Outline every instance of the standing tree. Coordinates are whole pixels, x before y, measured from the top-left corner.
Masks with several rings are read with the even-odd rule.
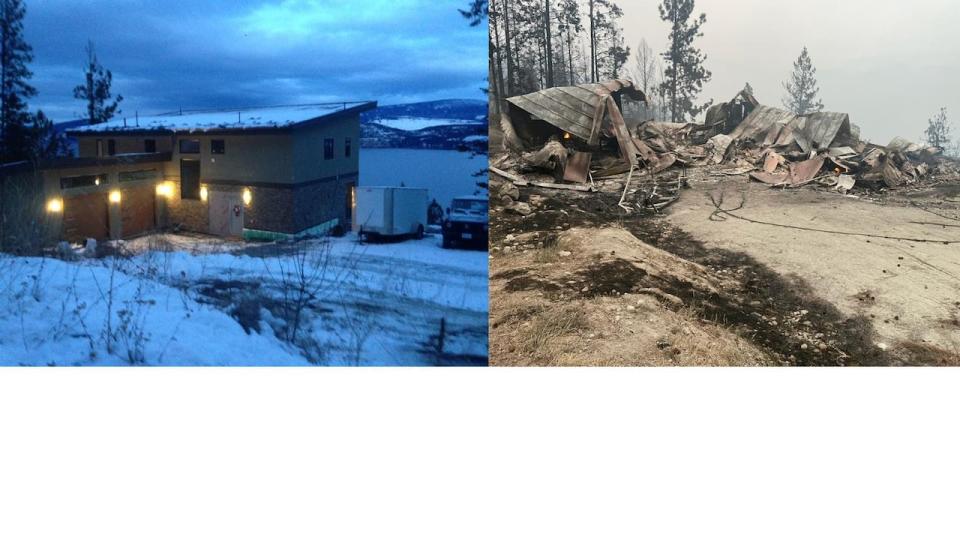
[[[572,85],[576,84],[576,79],[574,67],[574,57],[573,53],[575,36],[580,34],[583,30],[579,4],[578,0],[562,0],[560,5],[559,18],[560,21],[559,30],[566,44],[566,66],[567,70],[566,77],[566,85]]]
[[[488,7],[488,0],[472,0],[466,10],[458,10],[463,16],[469,20],[471,26],[477,26],[487,17]]]
[[[666,62],[665,77],[661,84],[665,91],[673,122],[681,122],[688,116],[692,119],[712,105],[712,100],[699,106],[694,103],[704,84],[711,80],[713,74],[703,66],[707,56],[693,45],[695,38],[704,36],[700,30],[706,19],[706,14],[701,14],[696,18],[692,18],[696,0],[664,0],[659,7],[659,13],[662,20],[671,24],[668,50],[662,55]]]
[[[123,98],[119,95],[110,103],[111,94],[112,74],[110,70],[106,70],[99,63],[94,50],[93,42],[89,40],[86,50],[88,57],[84,83],[74,88],[74,97],[85,101],[87,106],[87,118],[90,124],[94,124],[109,121],[118,111],[119,105]]]
[[[546,78],[546,87],[554,87],[554,81],[553,52],[552,43],[552,32],[551,30],[552,24],[550,16],[550,6],[551,0],[544,0],[544,15],[543,26],[545,33]]]
[[[23,39],[23,21],[26,10],[23,0],[0,0],[0,163],[24,160],[29,157],[31,144],[30,137],[31,118],[28,112],[26,100],[36,94],[36,90],[27,81],[33,76],[27,65],[33,59],[32,49]]]
[[[950,150],[951,134],[951,128],[949,124],[947,115],[946,108],[941,108],[937,115],[936,115],[928,121],[928,127],[925,132],[928,144],[946,151]]]
[[[807,49],[805,45],[800,56],[793,64],[794,68],[791,79],[783,84],[786,94],[783,99],[783,105],[796,114],[802,115],[823,110],[823,103],[818,97],[819,90],[815,76],[817,71],[813,66]]]
[[[753,88],[751,84],[749,82],[745,83],[744,92],[745,92],[755,97],[755,93]]]
[[[66,136],[61,132],[57,131],[52,121],[42,111],[38,111],[32,118],[30,129],[30,159],[36,161],[51,158],[66,156],[70,154],[69,143]]]
[[[616,21],[624,15],[622,9],[611,0],[595,0],[597,5],[600,9],[595,10],[596,26],[596,54],[597,74],[598,78],[605,79],[609,78],[614,79],[619,77],[622,69],[630,57],[630,48],[625,46],[622,30]]]

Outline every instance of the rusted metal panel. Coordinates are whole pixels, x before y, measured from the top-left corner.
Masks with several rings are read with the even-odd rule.
[[[758,142],[762,142],[772,126],[779,124],[786,125],[790,124],[796,117],[796,115],[788,111],[764,105],[758,105],[747,117],[730,135],[735,139],[743,139],[748,138]]]
[[[564,181],[580,183],[585,183],[588,179],[589,168],[592,158],[592,153],[586,152],[574,152],[570,157],[567,162],[563,178]]]
[[[608,97],[626,95],[639,101],[645,101],[645,96],[628,80],[614,80],[601,83],[587,84],[569,87],[555,87],[524,95],[507,98],[509,103],[531,115],[592,145],[597,144],[604,118],[610,107]]]

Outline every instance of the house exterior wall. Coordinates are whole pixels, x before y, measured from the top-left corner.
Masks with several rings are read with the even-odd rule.
[[[31,172],[27,171],[8,176],[4,181],[4,195],[7,200],[3,210],[4,245],[23,244],[28,235],[36,235],[38,244],[47,245],[53,244],[63,238],[64,230],[63,216],[72,198],[93,194],[101,194],[106,198],[111,191],[120,191],[121,203],[109,203],[110,238],[122,238],[128,234],[123,231],[121,210],[124,200],[130,200],[131,190],[156,189],[156,185],[166,177],[169,162],[142,162],[138,163],[117,163],[77,166],[64,166]],[[98,176],[102,179],[99,185],[61,189],[61,178],[75,176]],[[155,178],[120,182],[120,173],[147,170],[156,170]],[[57,212],[48,211],[47,204],[54,199],[61,200],[62,209]],[[155,207],[155,214],[159,220],[162,215],[162,203]]]
[[[103,155],[108,157],[108,140],[115,140],[116,154],[133,154],[145,152],[145,139],[155,140],[157,152],[171,152],[173,148],[173,138],[170,134],[138,135],[95,134],[77,137],[78,143],[78,157],[97,157],[97,140],[103,140]]]
[[[200,185],[209,193],[215,191],[252,192],[252,202],[244,206],[244,227],[251,230],[293,234],[336,220],[342,225],[351,218],[346,203],[348,185],[356,185],[359,170],[360,136],[359,112],[288,130],[235,130],[227,132],[167,133],[87,133],[77,135],[80,158],[97,158],[97,139],[102,141],[105,157],[108,152],[108,141],[115,140],[116,154],[138,154],[144,152],[144,139],[154,139],[157,152],[170,152],[169,160],[157,163],[124,165],[121,170],[158,169],[160,173],[157,183],[164,182],[171,191],[166,197],[159,195],[156,213],[158,226],[205,233],[210,231],[209,200],[183,199],[180,168],[182,159],[198,160],[200,167]],[[119,185],[117,165],[74,168],[63,167],[45,172],[45,192],[65,197],[72,194],[83,194],[94,188],[79,188],[69,193],[60,193],[59,177],[101,173],[107,174],[107,181],[95,188],[106,193]],[[180,140],[199,140],[200,153],[180,153]],[[334,139],[334,157],[324,160],[324,142],[328,137]],[[212,140],[223,140],[224,154],[212,154]],[[347,138],[351,143],[351,156],[345,156]]]
[[[242,134],[214,135],[181,133],[174,137],[173,160],[178,166],[181,158],[200,160],[200,174],[202,182],[238,184],[257,182],[280,183],[290,183],[294,182],[292,164],[292,141],[290,133],[262,134]],[[179,154],[179,140],[200,140],[200,154]],[[211,154],[211,140],[223,140],[225,144],[225,154]]]
[[[360,123],[358,114],[336,118],[327,123],[295,129],[293,133],[293,174],[296,182],[300,183],[343,175],[356,173],[359,169],[359,151]],[[334,138],[334,160],[324,160],[324,138]],[[348,137],[351,141],[351,157],[345,157],[345,142]]]

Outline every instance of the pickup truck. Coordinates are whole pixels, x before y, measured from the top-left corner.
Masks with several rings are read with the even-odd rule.
[[[450,248],[455,246],[472,245],[486,247],[488,242],[489,228],[489,202],[486,196],[463,196],[454,198],[451,205],[447,210],[447,215],[443,222],[442,232],[443,236],[443,248]]]

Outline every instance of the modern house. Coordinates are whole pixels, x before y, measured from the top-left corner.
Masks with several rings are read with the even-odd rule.
[[[11,164],[1,167],[4,235],[9,236],[32,212],[24,212],[25,205],[42,213],[46,240],[120,239],[133,237],[152,230],[174,228],[231,237],[271,238],[328,231],[339,225],[348,231],[355,186],[359,176],[360,113],[376,108],[376,102],[349,103],[206,111],[192,111],[154,116],[116,119],[67,132],[78,140],[79,156],[42,162]]]

